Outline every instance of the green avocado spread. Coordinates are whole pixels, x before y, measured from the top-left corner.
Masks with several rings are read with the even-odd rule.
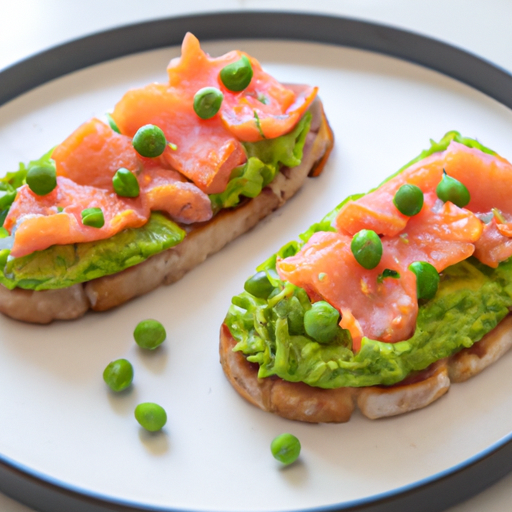
[[[108,239],[92,242],[53,246],[19,258],[10,257],[8,248],[0,249],[0,283],[9,289],[17,287],[36,291],[62,288],[118,272],[142,262],[154,255],[178,244],[185,238],[186,232],[162,213],[152,212],[149,221],[142,227],[126,229]],[[253,143],[242,143],[248,159],[246,163],[234,169],[225,191],[219,194],[210,195],[213,211],[237,206],[244,197],[254,198],[273,180],[282,166],[294,167],[301,163],[306,136],[310,128],[312,115],[308,111],[291,132],[276,138]],[[32,161],[27,165],[21,164],[18,171],[10,173],[0,180],[0,225],[2,225],[16,196],[16,190],[24,184],[28,169],[33,166],[52,165],[51,150],[38,160]],[[0,226],[0,247],[6,247],[9,233]]]
[[[0,274],[0,283],[10,289],[17,287],[39,291],[66,287],[120,271],[142,262],[152,255],[174,246],[184,239],[185,231],[162,214],[153,212],[145,225],[139,228],[126,229],[107,239],[91,242],[52,246],[47,249],[18,258],[10,258],[8,249],[0,250],[0,266],[3,270]]]
[[[247,161],[232,171],[227,187],[222,193],[210,195],[210,199],[214,210],[236,206],[240,201],[240,196],[253,198],[260,194],[262,189],[274,179],[281,166],[294,167],[300,164],[302,159],[305,140],[311,124],[312,114],[307,112],[292,131],[275,139],[266,139],[252,143],[243,143],[244,149],[247,156]]]
[[[502,262],[496,270],[486,266],[472,258],[447,268],[442,272],[439,290],[433,299],[420,302],[415,332],[410,339],[395,343],[387,343],[364,338],[359,352],[353,353],[350,333],[340,328],[337,336],[327,344],[320,344],[305,333],[304,314],[312,305],[305,291],[287,282],[280,281],[275,270],[276,256],[283,258],[295,254],[314,232],[332,230],[331,222],[345,201],[332,212],[300,236],[301,240],[288,243],[256,270],[265,271],[274,289],[267,299],[257,298],[246,291],[234,297],[225,322],[237,343],[234,350],[242,352],[250,362],[259,364],[259,377],[277,376],[291,382],[303,382],[309,385],[328,389],[342,387],[357,387],[377,385],[391,385],[403,380],[412,372],[423,370],[434,362],[473,345],[494,328],[507,314],[512,305],[512,259]],[[408,165],[435,152],[444,150],[452,140],[493,153],[474,140],[462,138],[457,132],[450,132],[438,143],[432,142],[432,147]]]

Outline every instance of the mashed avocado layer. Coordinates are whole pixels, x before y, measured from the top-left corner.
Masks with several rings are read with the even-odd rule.
[[[434,362],[472,345],[493,329],[507,314],[512,305],[512,258],[492,269],[471,258],[442,271],[440,286],[435,298],[420,304],[416,328],[413,336],[408,340],[392,344],[363,338],[361,349],[356,355],[352,352],[350,334],[340,328],[338,336],[328,344],[320,344],[306,334],[304,328],[304,313],[311,308],[311,303],[305,291],[287,282],[280,281],[275,271],[276,257],[284,258],[294,255],[313,233],[320,231],[334,231],[331,225],[339,210],[346,202],[364,195],[360,194],[349,198],[300,236],[301,241],[291,241],[256,269],[266,271],[274,289],[268,300],[260,299],[246,292],[234,297],[225,321],[237,343],[234,351],[241,351],[249,361],[260,364],[258,376],[262,378],[275,375],[291,382],[303,382],[320,388],[355,387],[378,385],[390,385],[401,381],[412,372],[424,369]],[[439,143],[431,141],[431,147],[397,172],[437,151],[444,151],[452,140],[494,155],[495,153],[473,140],[461,137],[457,132],[448,132]]]
[[[108,239],[84,243],[64,245],[56,245],[42,251],[37,251],[24,257],[8,259],[9,250],[0,250],[0,283],[9,289],[17,287],[34,290],[57,289],[118,272],[142,262],[151,256],[176,245],[184,239],[185,231],[162,214],[153,212],[147,223],[140,228],[126,229]]]

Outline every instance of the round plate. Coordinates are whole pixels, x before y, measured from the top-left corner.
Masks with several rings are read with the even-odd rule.
[[[217,361],[218,331],[231,299],[257,264],[340,202],[345,196],[372,188],[449,129],[457,129],[509,157],[512,136],[511,77],[492,65],[462,51],[421,36],[383,26],[334,17],[284,13],[244,12],[176,18],[116,29],[57,47],[2,71],[0,146],[4,170],[15,170],[18,162],[37,158],[84,121],[108,111],[128,88],[165,80],[167,60],[180,54],[178,46],[187,30],[195,33],[214,56],[239,47],[254,56],[280,81],[317,84],[338,142],[322,177],[310,180],[289,204],[171,287],[164,287],[111,312],[87,315],[78,321],[36,327],[0,317],[0,455],[0,491],[42,511],[158,510],[163,511],[280,511],[299,510],[404,511],[441,510],[482,490],[512,469],[512,398],[507,391],[512,384],[511,357],[504,357],[483,374],[463,384],[453,386],[449,394],[424,410],[376,422],[356,415],[344,425],[308,425],[289,422],[246,404],[229,386]],[[117,396],[107,391],[100,375],[110,359],[128,357],[135,366],[134,388]],[[139,350],[132,341],[134,324],[149,316],[163,321],[169,335],[164,347],[150,354]],[[270,440],[284,430],[296,434],[304,448],[299,463],[282,469],[269,453]],[[132,416],[136,403],[155,400],[167,409],[169,421],[163,432],[151,435],[139,428]]]

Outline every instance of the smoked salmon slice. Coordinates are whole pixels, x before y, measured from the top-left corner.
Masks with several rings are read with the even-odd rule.
[[[336,227],[342,232],[353,235],[363,229],[370,229],[381,235],[393,236],[401,232],[407,224],[409,218],[398,211],[393,202],[394,196],[400,187],[407,183],[418,186],[424,193],[434,190],[442,178],[443,164],[443,153],[436,153],[406,169],[392,179],[384,183],[376,190],[367,194],[359,199],[347,203],[340,211],[335,222]]]
[[[483,231],[482,235],[475,244],[475,251],[474,256],[484,264],[493,268],[497,268],[500,262],[504,261],[512,256],[512,238],[501,233],[499,228],[500,226],[494,217],[490,223],[485,225]]]
[[[238,140],[252,142],[268,138],[276,138],[292,130],[317,95],[318,87],[301,87],[298,92],[292,87],[287,87],[265,72],[258,61],[241,51],[233,51],[217,58],[212,58],[203,51],[197,38],[188,32],[183,40],[181,57],[172,59],[168,67],[169,85],[174,88],[187,91],[191,99],[201,87],[209,86],[218,88],[225,94],[219,115],[224,125]],[[227,89],[219,78],[219,74],[222,68],[239,60],[242,56],[246,56],[252,64],[253,77],[248,87],[240,92],[234,92]]]
[[[141,126],[152,124],[159,126],[164,132],[168,141],[176,145],[177,149],[166,148],[163,157],[168,164],[185,175],[206,193],[213,194],[223,192],[233,169],[245,162],[246,158],[240,141],[254,142],[266,138],[275,138],[291,131],[316,97],[317,88],[303,87],[297,89],[285,87],[264,71],[258,61],[238,51],[230,52],[220,57],[212,58],[201,49],[199,41],[189,32],[184,38],[181,57],[172,59],[168,67],[169,84],[154,84],[128,92],[116,106],[112,115],[122,133],[132,137]],[[225,88],[219,77],[220,70],[245,55],[251,60],[254,75],[250,84],[244,91],[235,93]],[[193,110],[193,100],[196,92],[205,87],[215,87],[221,90],[224,96],[219,114],[207,120],[198,117]]]
[[[388,342],[399,341],[408,338],[412,333],[415,323],[417,312],[415,277],[411,272],[405,272],[397,279],[385,279],[380,282],[378,278],[385,268],[402,270],[389,256],[382,259],[380,264],[373,270],[366,270],[357,263],[350,249],[351,237],[337,232],[319,232],[314,234],[308,242],[297,255],[278,261],[277,268],[280,277],[300,287],[304,288],[312,300],[323,299],[339,310],[342,316],[340,326],[349,330],[352,337],[353,350],[359,350],[362,335]]]
[[[425,193],[433,191],[441,180],[444,169],[448,175],[462,182],[469,190],[472,201],[464,208],[478,214],[488,214],[495,208],[512,215],[512,196],[509,192],[512,188],[512,165],[506,160],[496,155],[491,155],[474,148],[452,141],[444,152],[436,153],[414,164],[372,192],[355,201],[348,202],[340,211],[336,219],[336,226],[342,232],[352,235],[363,229],[371,229],[382,235],[393,236],[404,229],[409,218],[401,214],[393,204],[393,196],[401,186],[407,183],[416,185]]]
[[[94,187],[77,184],[67,178],[57,177],[57,186],[52,192],[44,196],[37,196],[24,184],[18,191],[17,196],[4,222],[4,227],[11,232],[14,228],[14,244],[11,250],[12,257],[20,257],[56,244],[66,244],[93,241],[109,238],[123,229],[143,226],[147,221],[149,212],[141,198],[130,199],[118,197],[115,193]],[[99,228],[82,225],[81,214],[82,210],[95,207],[101,208],[105,219],[105,225]]]
[[[162,129],[168,141],[176,145],[176,149],[167,148],[159,161],[179,171],[192,181],[206,194],[220,193],[225,189],[232,170],[247,159],[242,146],[224,127],[218,116],[205,120],[198,118],[193,109],[193,98],[181,90],[171,89],[165,84],[151,84],[146,87],[129,91],[117,104],[112,115],[122,133],[132,137],[140,127],[149,124],[154,124]]]
[[[209,221],[213,214],[211,202],[208,196],[192,183],[186,181],[178,172],[159,168],[150,168],[144,170],[139,178],[141,189],[150,210],[166,211],[173,220],[186,224]]]
[[[211,203],[208,197],[193,184],[188,182],[176,172],[157,168],[150,168],[143,171],[139,178],[141,193],[137,199],[123,198],[103,188],[80,185],[64,177],[57,177],[58,184],[55,190],[45,196],[37,196],[25,185],[21,187],[4,223],[4,227],[11,232],[14,228],[14,243],[10,254],[15,257],[20,257],[56,244],[67,244],[85,242],[109,238],[124,229],[143,226],[147,221],[151,211],[165,211],[174,220],[185,224],[207,221],[212,217]],[[101,208],[105,219],[105,224],[101,229],[82,225],[81,214],[82,210],[93,207]]]
[[[238,94],[234,93],[226,94],[221,111],[221,118],[225,126],[240,140],[251,142],[278,137],[292,130],[317,96],[318,88],[305,86],[298,88],[284,86],[262,70],[261,66],[256,59],[250,58],[254,73],[253,79],[247,89]]]
[[[112,179],[117,170],[122,167],[134,172],[138,171],[143,167],[131,142],[131,138],[117,133],[104,123],[94,118],[83,124],[64,141],[55,148],[52,154],[52,158],[55,162],[57,175],[68,178],[79,184],[102,188],[113,191]]]
[[[465,147],[461,155],[458,143],[441,154],[435,154],[405,170],[375,191],[342,207],[335,222],[338,232],[316,232],[295,256],[276,261],[280,278],[305,289],[312,301],[325,300],[339,310],[342,316],[340,326],[350,331],[354,350],[358,351],[363,336],[386,342],[402,341],[411,336],[415,326],[418,307],[416,296],[416,277],[407,267],[416,260],[431,263],[438,272],[470,257],[474,253],[478,258],[489,249],[494,250],[493,257],[506,259],[510,254],[512,244],[501,244],[509,227],[507,223],[485,225],[476,214],[469,210],[438,199],[435,190],[442,177],[443,169],[464,183],[470,183],[475,195],[470,204],[477,210],[486,210],[497,204],[506,209],[508,199],[500,192],[497,198],[483,197],[477,182],[486,181],[489,169],[500,179],[503,187],[512,176],[504,170],[510,163]],[[381,234],[383,255],[376,269],[368,270],[358,264],[350,249],[352,234],[362,229],[372,229]],[[403,183],[413,183],[424,191],[424,203],[421,211],[411,218],[401,214],[393,204],[394,194]],[[397,272],[397,276],[383,278],[383,273],[387,269]],[[474,165],[477,169],[465,170],[460,161],[467,165]]]
[[[478,241],[482,234],[483,224],[476,215],[469,211],[458,207],[451,202],[443,203],[437,199],[434,193],[425,194],[425,204],[422,210],[418,215],[411,217],[405,229],[398,235],[391,237],[382,237],[384,252],[391,254],[398,266],[405,270],[412,263],[416,261],[425,261],[433,265],[439,273],[446,268],[470,257],[475,251],[474,243]]]

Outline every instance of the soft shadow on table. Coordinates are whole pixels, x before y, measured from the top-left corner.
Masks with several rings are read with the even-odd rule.
[[[153,455],[157,456],[165,454],[169,449],[169,437],[167,432],[165,428],[157,432],[150,432],[141,427],[139,430],[139,438],[141,442],[147,451]]]
[[[282,465],[279,468],[280,475],[291,485],[295,487],[302,487],[309,477],[308,472],[308,466],[300,458],[293,463],[289,465]]]
[[[165,371],[168,361],[168,349],[165,343],[153,350],[149,350],[140,348],[137,352],[138,359],[145,366],[147,370],[153,374],[161,374]]]
[[[115,392],[107,389],[106,393],[110,406],[115,413],[121,416],[131,415],[133,418],[133,413],[135,406],[138,402],[138,390],[133,385],[128,388],[120,392]]]

